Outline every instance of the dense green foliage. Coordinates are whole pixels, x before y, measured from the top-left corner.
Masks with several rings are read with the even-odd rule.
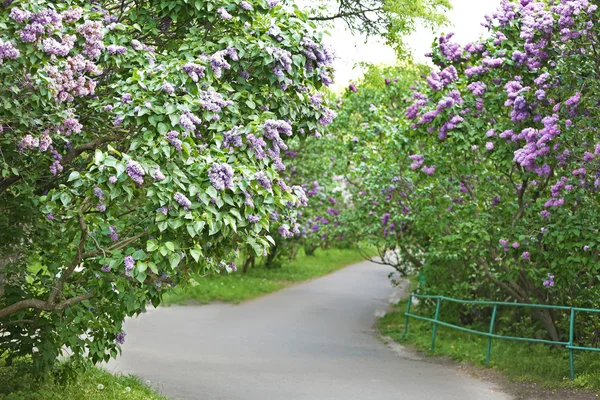
[[[0,352],[8,351],[9,357],[31,354],[38,370],[53,363],[63,346],[96,362],[115,356],[125,336],[120,327],[124,318],[144,310],[148,302],[158,304],[162,291],[202,273],[236,270],[234,260],[240,248],[262,256],[274,241],[269,233],[273,225],[286,237],[295,227],[295,211],[307,200],[301,187],[288,187],[279,177],[284,167],[281,158],[290,137],[314,135],[332,119],[332,111],[309,100],[321,86],[331,83],[331,53],[321,43],[321,34],[299,9],[283,9],[276,1],[232,2],[184,1],[96,2],[74,1],[58,2],[32,1],[5,2],[0,15],[0,76],[2,80],[0,194]]]
[[[599,141],[597,127],[597,63],[594,50],[600,37],[596,22],[597,6],[588,1],[564,1],[552,6],[540,1],[503,2],[500,11],[486,22],[490,32],[481,41],[462,46],[452,41],[452,34],[438,38],[431,54],[435,67],[427,77],[422,68],[405,65],[393,71],[374,68],[361,83],[351,85],[342,98],[337,120],[330,126],[323,141],[308,143],[321,160],[316,176],[339,175],[351,194],[349,203],[337,218],[349,241],[367,240],[378,247],[384,259],[403,274],[415,269],[421,271],[426,284],[421,290],[461,298],[478,298],[592,307],[599,307],[598,238]],[[533,310],[530,315],[513,315],[514,328],[526,325],[519,322],[525,317],[532,319],[535,332],[556,340],[568,337],[568,321],[559,311]],[[577,317],[576,342],[595,346],[600,333],[592,316]],[[490,314],[463,310],[460,317],[468,321],[487,320]],[[328,158],[340,161],[332,164],[322,163]]]
[[[11,368],[0,364],[0,400],[60,400],[64,399],[77,400],[167,400],[167,398],[159,395],[151,389],[152,382],[143,382],[135,376],[114,375],[100,368],[76,368],[70,372],[76,375],[66,382],[56,376],[46,376],[44,380],[40,382],[39,377],[26,373],[19,369],[17,364]],[[58,369],[66,370],[72,367],[69,363],[56,365]]]

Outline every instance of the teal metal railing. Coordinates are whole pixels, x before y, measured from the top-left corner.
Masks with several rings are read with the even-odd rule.
[[[574,345],[574,334],[575,312],[600,313],[600,309],[594,309],[573,307],[536,304],[501,302],[469,300],[462,300],[441,296],[411,294],[407,305],[406,318],[404,329],[404,337],[408,335],[409,321],[410,317],[421,320],[433,322],[431,351],[435,351],[435,344],[438,325],[445,326],[467,332],[488,337],[486,356],[486,365],[489,365],[491,354],[492,338],[521,341],[540,343],[564,346],[569,351],[570,377],[572,381],[575,375],[574,364],[574,350],[593,351],[600,352],[600,348],[578,346]],[[569,340],[568,342],[500,335],[494,333],[494,327],[499,306],[554,309],[565,310],[570,311],[570,321]],[[488,332],[483,332],[441,321],[439,318],[442,301],[464,304],[471,304],[489,306],[493,307],[492,315]],[[413,298],[424,299],[437,300],[434,319],[410,313]]]

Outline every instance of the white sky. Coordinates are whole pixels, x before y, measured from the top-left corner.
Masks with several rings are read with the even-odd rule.
[[[336,70],[334,89],[339,89],[345,87],[352,81],[362,76],[360,69],[354,67],[357,62],[368,62],[378,64],[392,64],[395,60],[395,53],[391,48],[375,40],[371,40],[365,44],[363,40],[353,37],[342,22],[337,21],[335,28],[330,30],[331,37],[326,40],[335,50],[338,59],[334,65]],[[447,14],[451,25],[441,30],[445,33],[452,32],[456,33],[454,40],[462,44],[474,41],[486,30],[480,25],[486,14],[492,14],[499,6],[501,0],[451,0],[454,9]],[[420,61],[426,61],[424,54],[428,52],[436,35],[426,28],[421,28],[416,32],[407,38],[407,42],[413,50],[414,58]]]

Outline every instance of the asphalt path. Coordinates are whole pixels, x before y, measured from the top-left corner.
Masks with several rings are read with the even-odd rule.
[[[376,336],[373,330],[376,314],[385,310],[391,300],[401,294],[389,284],[388,275],[391,269],[364,261],[331,274],[240,305],[215,304],[203,306],[183,306],[153,309],[137,318],[126,320],[125,327],[127,336],[121,357],[106,366],[110,371],[136,374],[175,400],[438,400],[507,400],[511,397],[501,392],[493,384],[470,377],[451,366],[444,366],[419,358],[398,346],[392,349]]]

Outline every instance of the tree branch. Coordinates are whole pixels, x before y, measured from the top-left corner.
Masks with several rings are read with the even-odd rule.
[[[47,301],[36,299],[29,299],[18,302],[4,308],[5,309],[0,309],[0,319],[4,318],[19,311],[31,308],[51,312],[64,310],[69,307],[85,300],[93,298],[96,295],[92,292],[87,292],[87,293],[71,298],[60,303],[51,304]]]
[[[327,21],[336,19],[341,18],[353,17],[362,16],[368,12],[372,12],[383,11],[383,7],[378,7],[380,8],[367,9],[350,12],[339,12],[336,14],[329,16],[320,16],[310,17],[309,20],[320,21]]]
[[[94,150],[103,144],[114,141],[118,141],[123,138],[122,134],[114,134],[116,135],[107,136],[93,140],[76,148],[70,153],[65,156],[63,160],[63,165],[68,164],[85,151]]]

